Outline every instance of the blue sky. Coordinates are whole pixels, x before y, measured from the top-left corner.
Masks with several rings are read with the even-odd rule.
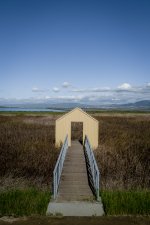
[[[55,102],[77,101],[88,103],[121,103],[132,102],[144,99],[150,99],[150,0],[61,0],[0,0],[0,102],[11,101],[18,101],[22,102],[27,101],[35,102],[39,101],[43,102],[48,100]]]

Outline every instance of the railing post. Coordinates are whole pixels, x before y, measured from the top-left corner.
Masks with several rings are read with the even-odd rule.
[[[90,143],[87,136],[85,134],[85,139],[84,143],[86,155],[87,155],[90,167],[90,169],[93,181],[93,185],[92,185],[94,189],[95,195],[97,200],[99,200],[99,175],[100,175],[98,167],[94,156],[93,151],[91,148]]]
[[[58,158],[53,172],[53,197],[55,200],[57,196],[58,188],[59,184],[62,171],[64,162],[68,147],[68,135],[67,135],[64,142],[62,147]]]

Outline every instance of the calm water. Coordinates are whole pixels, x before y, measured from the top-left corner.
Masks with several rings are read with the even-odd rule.
[[[13,107],[15,108],[11,107],[10,108],[8,107],[4,108],[6,107],[2,108],[0,108],[0,111],[5,112],[11,112],[9,111],[14,112],[24,112],[22,111],[29,112],[63,112],[66,110],[60,109],[45,109],[41,108],[40,110],[40,108],[36,109],[32,108],[17,108]]]

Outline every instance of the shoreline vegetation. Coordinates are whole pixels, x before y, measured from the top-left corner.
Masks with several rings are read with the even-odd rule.
[[[4,112],[0,114],[0,216],[22,216],[45,215],[47,205],[51,197],[52,174],[60,149],[55,149],[55,120],[63,113],[57,113],[21,112]],[[94,152],[101,174],[101,195],[106,215],[150,215],[150,189],[149,172],[150,126],[150,115],[146,113],[135,114],[117,113],[95,112],[97,113],[90,112],[99,120],[99,146]]]

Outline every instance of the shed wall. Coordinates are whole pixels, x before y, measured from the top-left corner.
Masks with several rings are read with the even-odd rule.
[[[63,143],[67,134],[68,134],[68,143],[70,147],[71,145],[71,122],[83,122],[83,142],[86,134],[87,135],[93,149],[98,147],[98,127],[99,129],[98,123],[95,119],[87,115],[83,112],[79,110],[75,110],[67,114],[63,117],[57,120],[56,121],[56,132],[55,136],[56,140],[56,145],[58,145],[59,146],[61,142]]]

